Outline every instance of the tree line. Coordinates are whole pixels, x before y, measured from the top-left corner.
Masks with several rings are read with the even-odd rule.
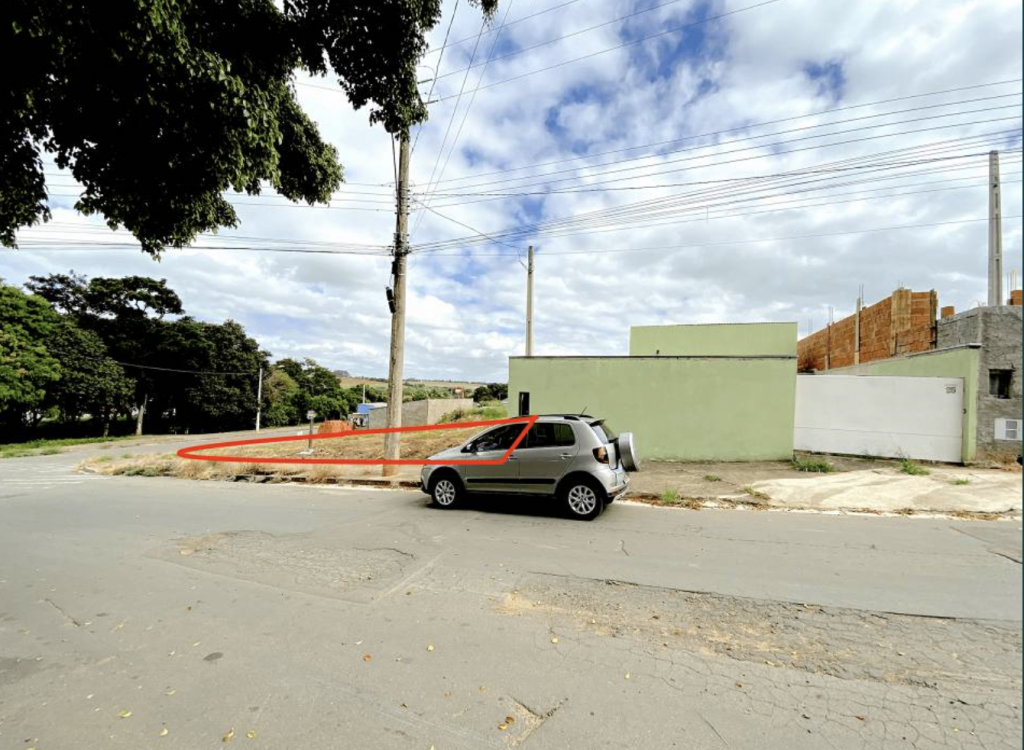
[[[138,276],[89,279],[73,272],[30,277],[23,290],[0,281],[0,430],[6,438],[125,434],[133,431],[184,433],[248,429],[254,426],[261,369],[263,373],[261,408],[263,425],[278,426],[300,423],[310,408],[324,419],[341,419],[351,413],[365,396],[363,387],[343,388],[334,373],[310,359],[270,361],[270,356],[235,320],[217,324],[200,321],[185,314],[180,297],[162,280]],[[386,401],[384,388],[366,387],[367,401]]]

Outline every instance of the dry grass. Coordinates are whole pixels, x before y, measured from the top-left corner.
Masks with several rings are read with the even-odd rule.
[[[380,465],[353,465],[285,464],[261,462],[261,458],[295,458],[297,462],[310,458],[329,458],[370,460],[383,458],[385,436],[354,433],[350,436],[313,441],[313,453],[303,455],[307,448],[306,440],[282,442],[198,452],[198,456],[215,454],[250,459],[243,462],[218,462],[179,458],[172,454],[126,454],[119,460],[109,455],[92,457],[79,464],[78,470],[106,475],[161,477],[174,477],[193,480],[231,480],[240,477],[300,477],[309,483],[320,484],[345,479],[360,479],[380,476]],[[447,429],[405,433],[402,440],[402,458],[421,459],[465,442],[470,437],[482,431],[480,427],[468,428],[455,425]]]
[[[313,453],[304,455],[308,445],[306,440],[296,440],[199,452],[195,455],[212,454],[253,458],[257,460],[262,457],[328,458],[370,460],[382,458],[384,454],[384,434],[365,435],[355,432],[344,437],[316,440],[312,441]],[[461,427],[456,424],[444,429],[402,433],[402,458],[407,459],[425,459],[429,456],[460,444],[484,429],[477,427],[471,428]]]

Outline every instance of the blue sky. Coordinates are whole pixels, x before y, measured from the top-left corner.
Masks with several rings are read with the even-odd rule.
[[[757,1],[578,0],[502,29],[493,61],[470,70],[462,99],[458,95],[481,23],[478,11],[461,1],[450,39],[469,40],[445,49],[435,95],[411,163],[415,195],[427,201],[429,176],[447,164],[430,204],[441,213],[488,235],[541,221],[570,221],[573,231],[537,233],[511,242],[522,254],[531,241],[538,249],[535,348],[539,354],[625,354],[630,324],[797,320],[802,334],[823,324],[831,305],[837,318],[852,311],[861,283],[870,304],[900,285],[938,291],[940,303],[965,308],[985,298],[985,222],[987,210],[985,157],[841,179],[817,191],[750,198],[727,183],[903,149],[935,149],[937,140],[975,138],[953,154],[1020,148],[1021,3],[1001,0],[785,0],[745,11]],[[372,376],[386,373],[389,320],[384,292],[390,264],[383,258],[189,250],[168,252],[159,264],[130,249],[26,250],[0,255],[0,276],[19,284],[32,274],[74,270],[90,275],[145,274],[167,278],[193,316],[208,320],[237,319],[277,357],[312,357],[331,367]],[[526,272],[509,246],[454,242],[444,250],[411,256],[407,374],[416,377],[505,380],[508,356],[522,352]],[[232,234],[298,241],[388,244],[395,227],[389,205],[392,155],[388,136],[336,91],[299,85],[299,100],[339,150],[349,182],[331,211],[285,208],[271,195],[238,207],[243,225]],[[636,211],[631,203],[687,200],[686,209],[631,223],[571,224],[588,211]],[[70,199],[54,198],[56,224],[21,235],[104,237],[102,222],[73,213]],[[510,22],[560,4],[560,0],[504,0],[477,50],[476,63],[484,61],[503,18]],[[416,212],[414,245],[474,236],[474,232],[437,214]],[[1020,153],[1003,154],[1005,214],[1020,214]],[[1021,267],[1021,220],[1004,220],[1006,270]],[[719,20],[616,49],[619,45],[725,13]],[[535,192],[551,188],[590,191],[503,197],[460,193]],[[446,1],[443,21],[430,35],[438,49],[456,3]],[[917,95],[1000,81],[1011,83],[926,97]],[[856,235],[863,228],[932,225]],[[437,66],[437,52],[424,59],[423,79]],[[667,246],[680,249],[630,252],[616,250]],[[336,89],[336,81],[298,79]],[[649,8],[625,21],[604,22]]]

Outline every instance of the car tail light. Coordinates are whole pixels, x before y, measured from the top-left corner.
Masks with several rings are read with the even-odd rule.
[[[607,464],[609,461],[609,456],[607,448],[603,446],[595,448],[593,452],[595,457],[598,462]]]

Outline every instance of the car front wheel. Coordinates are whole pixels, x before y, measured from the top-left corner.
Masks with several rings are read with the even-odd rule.
[[[595,487],[593,483],[583,480],[577,480],[568,483],[563,492],[563,498],[567,509],[571,517],[581,520],[592,520],[600,514],[604,507],[603,493]]]
[[[456,506],[460,500],[462,495],[462,489],[460,484],[452,477],[447,475],[438,478],[431,483],[431,496],[432,504],[436,507],[447,509]]]

